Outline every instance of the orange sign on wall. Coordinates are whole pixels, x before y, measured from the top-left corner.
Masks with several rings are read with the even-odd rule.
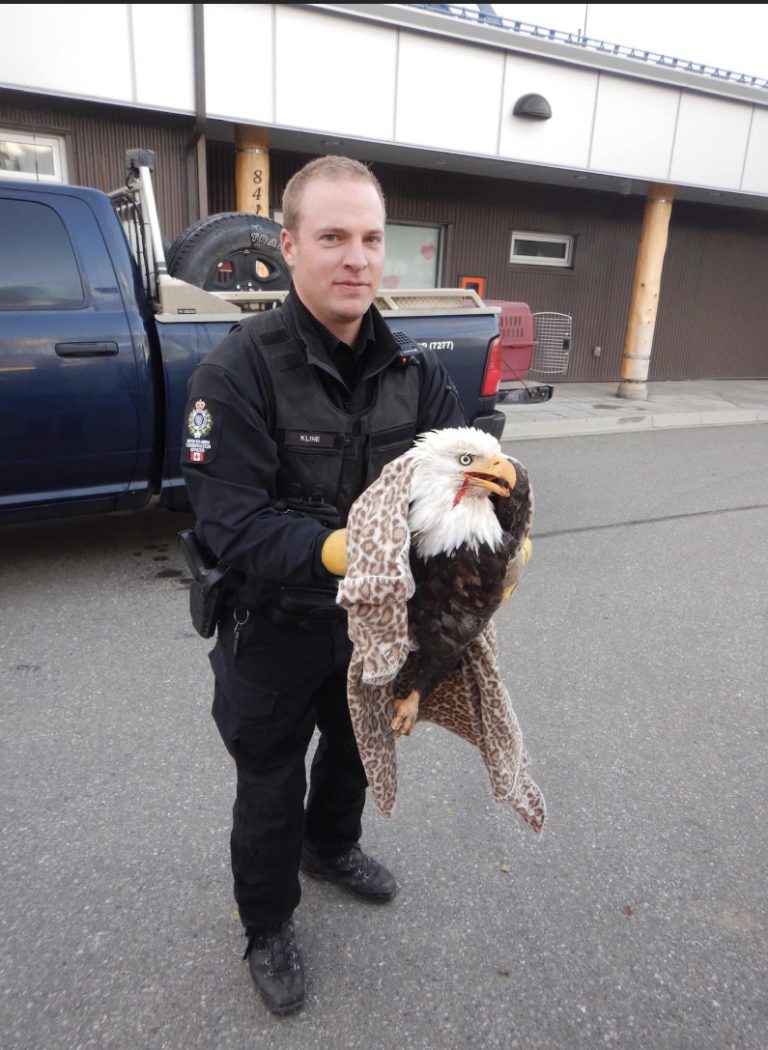
[[[483,299],[485,295],[485,291],[486,277],[466,276],[463,275],[459,277],[459,287],[463,289],[472,289]]]

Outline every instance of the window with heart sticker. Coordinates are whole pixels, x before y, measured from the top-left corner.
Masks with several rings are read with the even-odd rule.
[[[440,245],[443,227],[395,222],[389,222],[386,226],[386,261],[382,285],[384,289],[407,288],[434,288],[440,286],[442,276],[440,272]]]

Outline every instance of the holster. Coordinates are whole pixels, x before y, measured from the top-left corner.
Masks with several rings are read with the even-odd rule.
[[[212,637],[222,613],[226,580],[230,567],[219,563],[211,553],[199,541],[193,529],[187,529],[178,534],[177,541],[192,577],[190,588],[190,612],[192,623],[197,633],[204,638]]]

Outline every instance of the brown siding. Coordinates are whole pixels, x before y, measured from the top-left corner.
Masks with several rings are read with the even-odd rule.
[[[235,157],[233,144],[208,140],[207,145],[208,200],[209,215],[235,210]]]
[[[0,91],[0,126],[26,131],[49,132],[66,137],[69,178],[72,183],[93,187],[109,192],[125,184],[124,156],[127,149],[142,147],[156,152],[155,189],[163,232],[172,240],[189,224],[189,188],[187,182],[187,155],[185,149],[193,124],[192,118],[149,113],[145,111],[4,91]]]
[[[445,224],[448,236],[441,282],[455,285],[460,274],[487,276],[486,297],[528,302],[532,311],[557,311],[573,316],[573,347],[568,375],[562,381],[618,381],[638,242],[645,199],[598,192],[373,164],[387,197],[389,218]],[[652,379],[768,377],[768,252],[768,215],[761,212],[677,202],[673,209],[650,374]],[[568,270],[551,270],[507,263],[512,229],[571,234],[575,239],[574,266]],[[310,157],[274,151],[271,160],[273,200],[278,201],[288,177]],[[592,355],[595,346],[601,347],[600,357]]]
[[[487,298],[526,301],[533,311],[559,311],[573,316],[573,347],[567,381],[611,381],[619,379],[625,328],[644,205],[643,199],[576,188],[565,188],[374,163],[386,195],[390,218],[441,224],[447,229],[441,283],[455,285],[460,274],[485,275]],[[673,207],[650,374],[653,379],[713,377],[768,377],[768,303],[764,290],[768,282],[768,213],[678,202]],[[67,135],[70,180],[110,191],[123,183],[123,152],[139,145],[157,152],[156,190],[163,231],[172,240],[190,222],[188,174],[192,160],[186,149],[193,119],[0,90],[0,125]],[[576,239],[573,269],[561,270],[510,265],[507,260],[512,229],[571,234]],[[233,144],[209,140],[207,150],[210,213],[235,209]],[[273,149],[271,157],[271,202],[278,206],[286,181],[310,157]],[[593,347],[601,346],[601,357],[593,356]]]
[[[491,179],[480,179],[443,173],[414,175],[402,168],[394,181],[383,176],[392,218],[414,218],[423,212],[433,221],[447,223],[450,233],[442,282],[455,285],[460,274],[487,276],[486,297],[527,302],[533,312],[554,311],[573,315],[574,337],[569,378],[601,379],[619,365],[624,323],[629,299],[635,231],[639,229],[641,209],[629,199]],[[508,264],[511,232],[515,229],[568,234],[575,238],[573,269],[555,269]],[[604,348],[599,360],[590,354],[595,344]]]
[[[768,281],[768,214],[679,202],[673,206],[650,373],[651,379],[705,378],[762,378],[768,376],[768,298],[765,291]]]

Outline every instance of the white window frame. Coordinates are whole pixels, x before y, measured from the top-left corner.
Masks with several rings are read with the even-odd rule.
[[[63,137],[20,132],[0,127],[0,140],[21,145],[46,146],[52,148],[54,175],[31,172],[15,172],[0,168],[0,179],[30,180],[42,182],[65,183],[68,179],[65,146],[65,142]]]
[[[574,236],[528,231],[514,230],[511,235],[509,264],[516,264],[564,268],[572,267]],[[515,253],[515,246],[516,240],[529,240],[550,243],[564,244],[565,248],[565,253],[562,259],[548,257],[520,255]]]

